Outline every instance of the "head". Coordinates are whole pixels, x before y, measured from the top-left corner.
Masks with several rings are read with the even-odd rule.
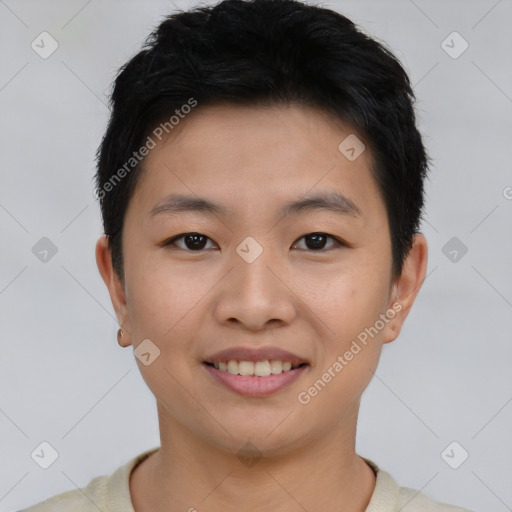
[[[143,49],[121,69],[112,92],[110,123],[97,154],[96,194],[100,201],[105,235],[96,243],[98,268],[107,285],[120,324],[134,348],[146,339],[161,352],[151,364],[137,363],[169,424],[230,452],[250,440],[263,451],[275,453],[333,432],[344,417],[352,425],[361,396],[378,364],[382,345],[396,338],[426,275],[427,241],[418,230],[423,209],[428,158],[415,122],[414,97],[406,72],[392,53],[337,12],[291,0],[226,0],[218,4],[168,16],[149,37]],[[276,347],[294,353],[304,364],[299,377],[287,387],[263,398],[243,396],[217,384],[208,368],[216,352],[235,347]],[[287,420],[277,429],[276,413]],[[176,196],[188,196],[192,201],[176,201]]]

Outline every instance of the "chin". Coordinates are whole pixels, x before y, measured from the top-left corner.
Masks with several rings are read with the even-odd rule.
[[[232,433],[232,437],[222,429],[216,429],[217,436],[213,436],[211,431],[205,441],[223,451],[242,457],[274,457],[284,455],[306,443],[311,431],[302,433],[297,425],[287,424],[285,428],[276,421],[271,428],[265,421],[260,424],[253,421],[249,423],[245,420],[237,423],[225,424],[225,429]]]

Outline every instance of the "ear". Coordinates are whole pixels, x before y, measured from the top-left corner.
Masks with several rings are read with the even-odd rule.
[[[393,287],[389,309],[395,311],[396,315],[386,326],[386,330],[383,341],[385,343],[391,342],[397,338],[421,287],[425,279],[427,266],[428,254],[428,246],[427,241],[424,235],[420,233],[416,233],[414,237],[413,245],[406,258],[401,275],[396,281]]]
[[[97,265],[100,274],[107,287],[119,324],[129,337],[130,330],[131,332],[129,321],[125,290],[116,272],[114,271],[111,252],[108,246],[108,239],[106,235],[102,235],[98,240],[96,244],[95,253]],[[126,336],[124,336],[123,342],[127,343]]]

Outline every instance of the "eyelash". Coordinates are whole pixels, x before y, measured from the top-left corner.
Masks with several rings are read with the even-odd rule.
[[[301,236],[294,244],[306,237],[314,235],[319,235],[327,237],[334,241],[336,243],[334,245],[326,249],[321,248],[317,250],[305,249],[299,249],[301,250],[305,250],[309,252],[329,252],[332,250],[341,248],[345,247],[349,247],[349,245],[341,239],[327,233],[319,232],[314,232]],[[174,243],[178,240],[183,238],[188,235],[195,235],[206,236],[201,233],[195,232],[189,232],[180,234],[165,241],[160,245],[163,247],[168,247],[175,244]],[[207,249],[191,250],[187,248],[184,249],[179,247],[177,248],[187,252],[195,252],[199,253]],[[212,240],[208,237],[205,237],[209,240]]]

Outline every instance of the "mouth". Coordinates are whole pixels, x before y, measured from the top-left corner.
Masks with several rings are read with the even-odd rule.
[[[202,362],[202,366],[212,378],[212,384],[219,384],[225,389],[247,397],[265,397],[278,392],[289,386],[303,374],[308,371],[310,364],[308,360],[293,353],[278,347],[266,346],[261,346],[257,348],[246,346],[240,346],[225,349],[207,356]]]
[[[307,362],[272,359],[264,359],[253,361],[242,359],[222,359],[216,360],[204,361],[202,366],[212,378],[212,384],[220,384],[221,388],[245,397],[262,398],[275,394],[289,386],[311,367]]]

